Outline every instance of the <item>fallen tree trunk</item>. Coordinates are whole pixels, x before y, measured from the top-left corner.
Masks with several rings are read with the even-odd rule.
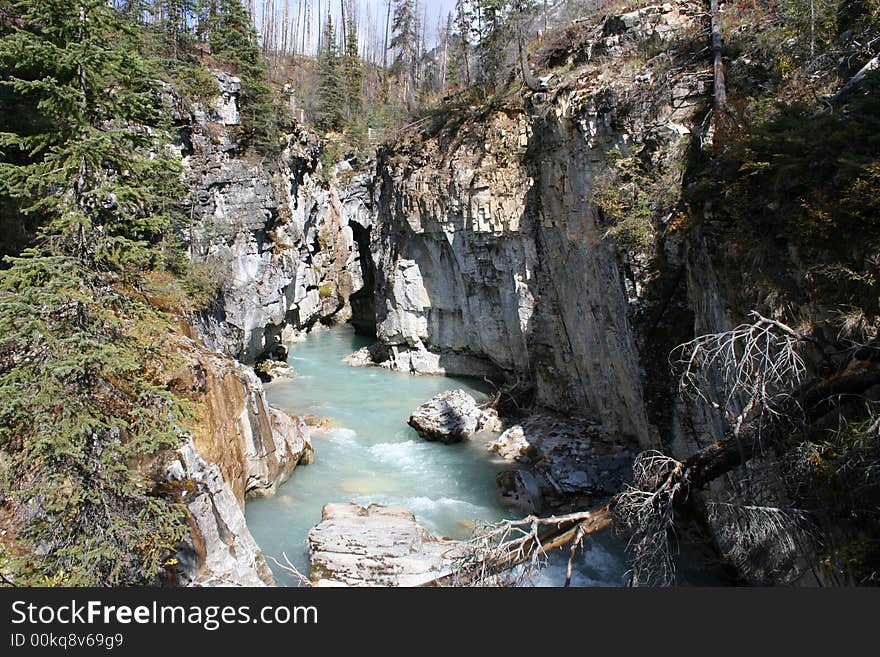
[[[864,79],[871,71],[880,69],[880,54],[869,60],[831,99],[832,103],[837,103],[841,101],[853,91]]]
[[[511,542],[498,544],[497,557],[474,559],[462,568],[425,583],[420,586],[465,586],[509,570],[533,558],[536,553],[544,554],[578,540],[583,536],[602,531],[615,523],[615,507],[623,497],[624,493],[617,496],[605,505],[591,510],[562,516],[542,518],[529,517],[519,521],[505,521],[507,527],[517,526],[519,533]],[[735,435],[731,435],[701,450],[682,462],[666,459],[670,466],[650,485],[645,497],[659,509],[662,505],[680,506],[690,497],[690,493],[700,489],[755,457],[762,449],[762,433],[755,423]],[[776,409],[776,415],[784,417],[796,417],[798,408],[802,409],[804,419],[809,424],[835,408],[844,397],[862,394],[875,385],[880,385],[880,370],[873,368],[847,375],[831,377],[791,396],[788,408]]]
[[[511,569],[527,560],[536,550],[545,553],[571,543],[580,535],[595,533],[611,526],[613,519],[611,502],[594,510],[562,516],[543,518],[530,517],[520,521],[512,521],[517,524],[527,525],[531,523],[549,525],[546,529],[526,538],[514,552],[510,552],[503,557],[489,564],[481,564],[475,568],[465,568],[451,572],[421,584],[420,587],[466,586],[488,575],[494,575]]]
[[[549,518],[528,518],[519,522],[524,525],[539,523],[548,526],[543,530],[528,536],[513,551],[509,551],[501,558],[490,563],[481,562],[431,580],[420,585],[426,587],[455,586],[466,586],[479,579],[509,570],[526,561],[537,551],[545,554],[570,543],[579,537],[599,532],[611,526],[614,522],[615,499],[605,505],[590,511]],[[687,499],[689,491],[701,488],[711,481],[751,459],[755,452],[759,441],[756,432],[749,436],[732,437],[713,444],[697,453],[671,470],[656,487],[657,492],[663,489],[674,490],[672,502],[678,505]]]

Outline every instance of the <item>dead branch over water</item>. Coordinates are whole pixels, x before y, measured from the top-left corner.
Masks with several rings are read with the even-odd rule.
[[[680,392],[717,411],[727,426],[724,437],[681,462],[657,451],[642,452],[634,462],[633,483],[603,506],[587,511],[543,518],[534,516],[482,526],[466,544],[451,573],[427,582],[423,586],[473,586],[523,583],[529,581],[551,551],[567,545],[571,548],[566,583],[570,582],[573,559],[585,537],[614,525],[628,535],[631,560],[630,585],[667,585],[674,582],[675,570],[670,538],[675,532],[675,510],[691,499],[691,494],[764,452],[794,426],[807,426],[838,406],[843,395],[857,395],[880,382],[880,370],[844,372],[808,386],[803,385],[806,368],[800,349],[816,341],[781,322],[752,313],[753,321],[725,332],[704,335],[680,346],[672,353],[679,357],[673,364],[681,371]],[[711,519],[727,518],[729,526],[742,529],[730,542],[734,551],[731,558],[743,557],[749,546],[773,537],[791,541],[799,534],[808,534],[811,522],[807,510],[711,502],[706,505]]]

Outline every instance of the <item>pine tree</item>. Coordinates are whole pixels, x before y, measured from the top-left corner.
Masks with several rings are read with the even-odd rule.
[[[338,52],[336,35],[331,16],[328,15],[322,37],[322,45],[317,64],[318,88],[318,105],[315,118],[315,124],[321,130],[325,131],[340,130],[344,126],[346,106],[344,73]]]
[[[353,13],[353,6],[350,6],[346,20],[347,24],[344,60],[343,64],[348,102],[348,118],[349,124],[359,115],[362,105],[362,93],[363,65],[359,55],[359,47],[357,27]]]
[[[397,78],[402,86],[401,95],[404,102],[407,106],[411,106],[415,93],[417,71],[419,38],[415,3],[414,0],[396,0],[392,22],[392,36],[389,47],[394,54],[391,66],[391,71]]]
[[[153,72],[141,57],[132,24],[103,0],[79,0],[77,12],[58,0],[28,0],[8,3],[15,24],[0,42],[3,100],[33,111],[28,130],[3,113],[0,147],[8,156],[0,166],[0,197],[13,200],[19,217],[28,217],[40,227],[36,243],[0,271],[0,453],[4,462],[0,483],[4,503],[23,509],[24,525],[15,538],[23,549],[0,566],[22,584],[116,585],[152,582],[185,530],[179,506],[157,495],[135,463],[178,442],[185,404],[151,380],[149,373],[164,361],[161,342],[170,326],[143,298],[144,271],[173,260],[170,239],[180,214],[176,199],[182,197],[179,166],[164,154],[163,115]]]
[[[0,132],[0,150],[17,152],[17,157],[0,165],[0,194],[20,200],[22,214],[39,216],[47,237],[61,250],[88,262],[116,267],[147,257],[143,246],[160,238],[168,227],[179,178],[177,166],[168,156],[147,157],[143,154],[156,149],[159,141],[154,131],[130,126],[160,125],[162,113],[144,60],[138,55],[134,29],[102,0],[82,0],[79,12],[70,12],[66,5],[48,0],[12,3],[24,24],[0,41],[0,66],[8,73],[0,84],[8,88],[15,101],[29,104],[36,114],[30,124],[38,129]]]
[[[280,149],[281,118],[284,114],[274,101],[269,85],[268,72],[248,10],[240,0],[216,0],[209,21],[210,25],[209,40],[212,56],[229,65],[242,79],[242,88],[240,98],[241,125],[243,134],[243,145],[252,146],[260,152],[271,155],[276,154]]]
[[[470,59],[471,35],[474,18],[473,9],[469,0],[456,0],[454,21],[455,31],[450,69],[453,76],[459,83],[463,83],[466,88],[471,86]]]

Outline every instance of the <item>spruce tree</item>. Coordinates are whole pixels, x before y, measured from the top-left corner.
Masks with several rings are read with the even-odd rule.
[[[456,0],[455,9],[455,33],[453,44],[452,56],[450,62],[451,76],[466,88],[471,85],[470,64],[470,43],[473,19],[473,8],[468,0]]]
[[[240,0],[216,0],[211,9],[209,40],[212,56],[231,67],[241,78],[242,84],[240,110],[244,146],[252,146],[262,153],[275,156],[280,150],[281,120],[283,113],[274,101],[269,85],[268,72],[248,10]]]
[[[346,102],[345,97],[345,85],[344,74],[337,47],[335,30],[333,26],[332,19],[328,14],[322,37],[322,48],[319,54],[317,65],[318,87],[318,104],[315,117],[315,124],[321,130],[325,131],[340,130],[344,126]]]
[[[363,65],[360,59],[357,26],[350,8],[347,19],[346,39],[343,64],[345,81],[346,93],[348,100],[348,120],[350,124],[360,114],[362,103],[362,93]]]
[[[155,130],[145,127],[161,125],[162,113],[152,75],[138,53],[134,29],[102,0],[81,0],[78,12],[71,12],[68,4],[49,0],[17,1],[11,4],[22,23],[0,42],[0,65],[5,73],[2,83],[15,101],[28,104],[36,114],[27,130],[16,124],[0,133],[0,149],[13,155],[0,165],[0,194],[19,200],[22,214],[37,216],[45,228],[44,235],[62,251],[88,262],[115,267],[150,256],[143,247],[159,239],[170,224],[180,183],[177,164],[157,149],[160,142]]]
[[[18,509],[25,522],[15,538],[19,549],[0,568],[22,584],[116,585],[152,582],[172,553],[184,530],[179,506],[157,494],[137,465],[158,450],[176,445],[187,406],[157,383],[150,373],[168,365],[161,344],[170,326],[143,296],[147,270],[174,261],[174,227],[182,218],[177,201],[182,195],[179,166],[165,154],[162,110],[153,72],[140,56],[134,25],[103,0],[80,0],[73,12],[70,3],[53,0],[27,0],[8,3],[15,24],[0,42],[3,100],[33,109],[28,130],[4,115],[0,145],[7,158],[0,165],[0,196],[13,200],[19,216],[29,218],[41,227],[34,244],[0,271],[0,451],[3,503]]]
[[[481,16],[478,47],[479,65],[479,82],[489,91],[493,90],[497,80],[503,71],[506,57],[506,51],[512,35],[507,20],[510,7],[506,0],[477,0]]]
[[[396,0],[392,23],[392,37],[389,46],[394,54],[391,67],[391,71],[397,78],[402,86],[401,94],[404,103],[409,107],[415,95],[415,90],[418,60],[419,37],[415,3],[414,0]]]

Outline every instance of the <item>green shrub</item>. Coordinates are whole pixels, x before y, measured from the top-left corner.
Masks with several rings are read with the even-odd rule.
[[[660,184],[647,173],[638,157],[633,154],[624,156],[618,148],[612,148],[608,154],[611,161],[611,174],[598,188],[594,195],[594,200],[607,227],[605,235],[615,240],[622,248],[634,253],[646,253],[653,243],[652,219],[654,215],[652,205],[667,196],[660,191]]]

